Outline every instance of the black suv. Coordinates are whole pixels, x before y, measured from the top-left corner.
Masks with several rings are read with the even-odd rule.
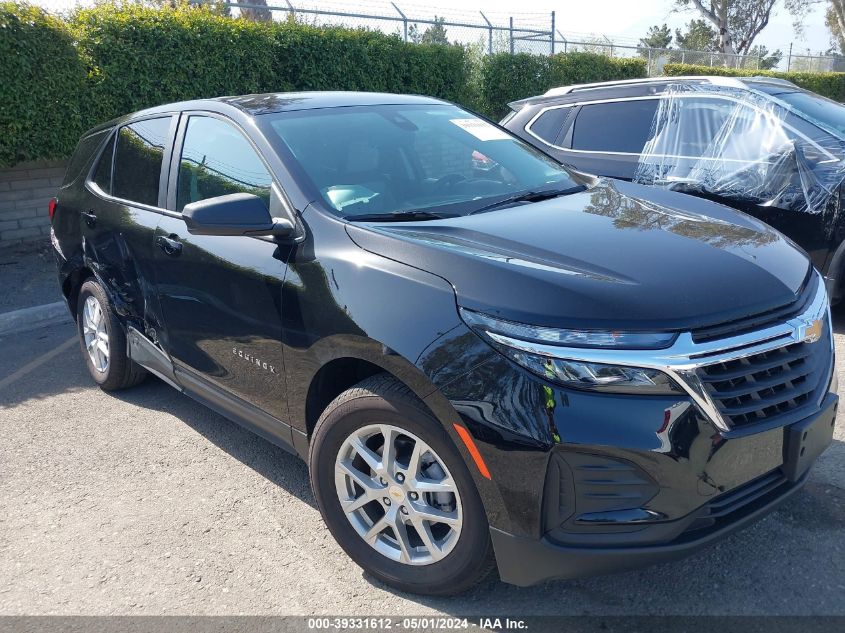
[[[568,86],[510,104],[512,111],[502,122],[510,131],[574,169],[598,175],[655,185],[708,198],[750,214],[777,228],[805,249],[816,267],[826,276],[832,301],[837,303],[845,290],[845,215],[842,211],[842,184],[845,179],[845,106],[802,89],[785,80],[766,77],[666,77]]]
[[[193,398],[307,460],[316,501],[329,529],[346,552],[373,576],[404,590],[443,595],[467,589],[496,565],[503,580],[522,585],[640,566],[685,555],[762,516],[799,489],[815,459],[831,441],[837,404],[831,325],[824,283],[804,254],[765,224],[702,199],[625,182],[580,177],[502,129],[449,103],[425,97],[351,93],[300,93],[221,98],[159,106],[98,126],[82,138],[51,209],[54,245],[61,287],[78,327],[83,356],[93,379],[106,391],[133,386],[149,372]]]

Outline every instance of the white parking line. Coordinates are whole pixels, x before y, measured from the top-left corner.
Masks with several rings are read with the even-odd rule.
[[[1,390],[39,367],[53,358],[57,356],[77,342],[78,339],[75,335],[57,347],[30,362],[0,381],[0,390]]]

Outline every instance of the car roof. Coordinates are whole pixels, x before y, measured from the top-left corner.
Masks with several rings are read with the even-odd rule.
[[[223,113],[233,108],[250,117],[266,114],[288,111],[358,106],[395,105],[442,105],[450,103],[433,97],[387,93],[344,91],[302,91],[241,95],[183,101],[159,105],[128,114],[103,123],[93,128],[89,132],[108,127],[113,127],[126,121],[158,114],[162,114],[193,110],[206,110]]]
[[[619,96],[626,96],[629,91],[656,93],[672,84],[687,83],[703,84],[744,89],[755,88],[773,94],[780,92],[801,90],[798,86],[786,80],[774,77],[760,76],[739,77],[713,75],[715,76],[671,76],[646,78],[579,84],[551,88],[543,94],[510,103],[511,109],[518,109],[525,105],[544,103],[554,99],[578,96],[595,91],[609,91],[620,92]]]

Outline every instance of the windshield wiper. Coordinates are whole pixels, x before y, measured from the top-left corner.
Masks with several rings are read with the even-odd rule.
[[[421,210],[410,210],[387,213],[373,213],[345,216],[344,219],[350,221],[367,221],[390,222],[395,222],[442,219],[452,217],[456,217],[456,214],[442,214]]]
[[[478,213],[492,210],[523,202],[537,202],[557,197],[578,193],[587,189],[586,185],[581,184],[575,186],[563,189],[557,189],[530,191],[508,197],[498,201],[481,207],[473,211],[470,215]]]

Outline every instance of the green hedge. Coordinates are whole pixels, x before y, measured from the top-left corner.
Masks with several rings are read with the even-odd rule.
[[[184,8],[158,9],[131,4],[119,6],[105,4],[77,12],[71,19],[71,26],[77,38],[80,55],[88,67],[90,93],[94,106],[89,123],[105,120],[146,107],[179,100],[280,90],[273,68],[274,33],[271,25],[215,15],[206,10]]]
[[[481,67],[481,101],[485,114],[498,118],[507,113],[507,104],[512,101],[540,94],[553,87],[582,83],[645,77],[647,72],[646,61],[642,59],[612,58],[592,53],[572,53],[547,56],[501,53],[484,58]]]
[[[464,48],[457,46],[417,46],[404,43],[396,36],[361,29],[319,28],[292,23],[264,23],[223,17],[198,8],[157,8],[134,5],[119,6],[103,5],[80,11],[71,22],[79,42],[79,49],[90,70],[92,94],[98,106],[97,118],[106,119],[144,107],[184,99],[224,95],[297,90],[364,90],[427,94],[460,101],[466,86],[468,69]]]
[[[362,29],[354,30],[337,27],[323,28],[288,24],[279,27],[276,32],[275,75],[284,80],[285,85],[276,89],[319,90],[356,90],[424,94],[460,102],[468,98],[467,89],[470,69],[466,52],[461,46],[425,45],[405,44],[399,37]]]
[[[765,76],[785,79],[792,82],[801,87],[840,102],[845,102],[845,73],[839,72],[812,73],[806,72],[788,72],[736,69],[724,67],[714,67],[685,64],[666,64],[663,69],[664,74],[671,76],[700,75],[739,76]]]
[[[69,30],[63,22],[34,7],[7,2],[0,2],[0,165],[11,165],[19,162],[44,158],[65,157],[71,152],[84,128],[83,114],[86,110],[85,69],[78,56]]]
[[[479,60],[461,45],[422,45],[403,43],[398,36],[363,29],[321,28],[288,22],[264,23],[226,17],[204,8],[106,4],[80,9],[64,20],[27,4],[0,1],[0,167],[26,160],[66,158],[82,132],[96,123],[149,106],[186,99],[245,93],[324,89],[363,90],[426,94],[457,102],[494,117],[503,115],[509,101],[538,94],[555,85],[644,76],[646,64],[641,60],[621,60],[583,53],[553,56],[503,54]]]

